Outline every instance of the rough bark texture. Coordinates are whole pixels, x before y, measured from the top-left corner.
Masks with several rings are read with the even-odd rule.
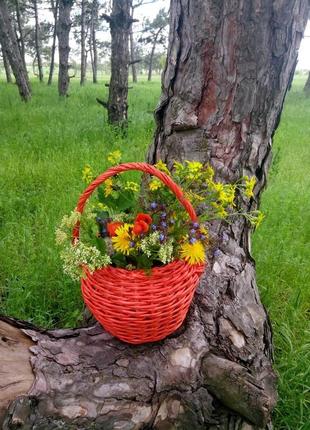
[[[127,121],[127,114],[128,106],[127,102],[128,92],[128,80],[129,52],[128,39],[132,21],[130,14],[132,4],[132,0],[113,0],[113,6],[112,13],[108,20],[110,26],[111,38],[111,75],[109,88],[108,111],[108,119],[109,123],[117,125],[126,125]]]
[[[260,301],[255,280],[255,266],[250,254],[250,232],[245,222],[239,220],[229,226],[219,222],[209,227],[218,252],[209,256],[209,263],[185,323],[180,330],[165,340],[151,345],[129,346],[113,338],[98,326],[71,330],[40,331],[21,322],[1,319],[17,328],[11,335],[11,346],[3,344],[3,351],[21,348],[20,354],[29,354],[33,374],[32,381],[28,367],[4,383],[10,404],[5,414],[3,429],[49,429],[196,430],[255,430],[269,428],[270,413],[276,401],[275,376],[271,366],[272,354],[271,331],[267,315]],[[258,181],[251,207],[255,208],[263,186],[270,157],[271,139],[278,122],[284,97],[294,68],[297,50],[305,24],[308,2],[304,0],[275,2],[198,0],[174,0],[171,4],[171,26],[168,61],[163,78],[163,92],[157,112],[158,127],[154,143],[149,152],[149,161],[184,159],[210,161],[216,169],[218,177],[227,180],[237,179],[244,173],[257,176]],[[31,388],[23,387],[18,398],[10,392],[18,378],[23,381],[31,380]],[[31,348],[20,340],[20,330],[33,341]],[[11,363],[4,362],[0,373],[10,375]]]
[[[3,66],[5,71],[6,77],[7,84],[8,83],[12,83],[12,80],[10,67],[8,59],[5,52],[3,48],[1,48],[2,52]]]
[[[59,0],[53,1],[55,0],[51,0],[51,7],[54,19],[54,23],[53,34],[51,52],[51,60],[49,74],[48,81],[48,85],[52,85],[53,76],[55,64],[55,60],[56,40],[57,34],[58,16],[59,4]]]
[[[59,7],[58,32],[59,65],[58,86],[58,91],[60,96],[67,96],[68,92],[69,84],[70,80],[68,70],[69,72],[69,54],[70,50],[69,41],[69,35],[71,27],[71,23],[70,16],[72,6],[74,1],[72,0],[59,0]]]
[[[308,77],[304,87],[304,91],[308,97],[309,95],[310,97],[310,70],[308,76]]]
[[[80,75],[80,85],[84,85],[86,77],[86,51],[85,47],[86,43],[86,22],[85,24],[86,16],[86,0],[82,0],[81,5],[81,54]]]
[[[31,91],[26,68],[25,68],[20,52],[16,36],[11,24],[10,16],[8,11],[7,4],[5,0],[0,0],[0,41],[3,49],[12,69],[19,91],[20,96],[24,101],[28,101],[31,97]]]
[[[38,68],[38,75],[40,82],[43,82],[43,68],[41,54],[41,43],[40,30],[40,26],[38,14],[38,7],[37,0],[33,0],[33,4],[35,21],[35,45],[36,57]]]

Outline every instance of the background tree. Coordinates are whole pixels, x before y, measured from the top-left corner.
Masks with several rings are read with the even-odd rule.
[[[71,22],[70,15],[74,0],[59,0],[59,13],[57,34],[58,34],[59,65],[58,84],[58,91],[60,96],[68,96],[69,80],[69,54],[70,50],[69,41],[69,37],[71,26]]]
[[[0,40],[2,48],[5,54],[4,54],[8,60],[12,69],[19,91],[21,97],[24,101],[28,101],[31,97],[31,91],[27,71],[24,64],[20,51],[17,40],[16,35],[12,26],[9,12],[6,0],[0,0]]]
[[[50,65],[48,81],[48,85],[51,85],[52,83],[53,76],[55,64],[55,60],[56,42],[57,32],[58,18],[59,4],[59,0],[50,0],[50,7],[54,18],[53,29],[52,41],[51,54]]]
[[[111,75],[109,87],[109,98],[107,103],[99,99],[96,100],[108,109],[108,120],[110,124],[126,126],[127,122],[127,117],[128,105],[127,101],[128,95],[128,78],[129,56],[129,48],[128,44],[130,31],[132,23],[132,18],[130,14],[132,6],[132,0],[113,0],[112,12],[111,15],[103,14],[104,19],[109,23],[111,36]]]
[[[40,82],[43,82],[43,71],[42,56],[41,52],[42,48],[41,41],[42,39],[40,33],[40,25],[38,11],[38,4],[37,0],[32,0],[33,10],[34,10],[35,26],[35,59],[37,60],[38,70],[38,75]]]
[[[26,9],[25,5],[21,4],[19,0],[15,0],[16,23],[17,25],[18,33],[19,33],[17,38],[20,49],[21,56],[25,67],[26,69],[25,54],[25,50],[24,31],[23,27],[24,25],[24,20],[22,16],[23,15],[24,17],[26,13]]]
[[[144,36],[138,40],[146,45],[150,45],[151,49],[150,53],[148,57],[148,81],[151,81],[153,68],[153,63],[155,52],[156,46],[159,45],[165,46],[166,42],[166,35],[164,34],[164,30],[168,25],[168,14],[164,9],[160,9],[160,10],[152,22],[148,19],[145,20],[143,30]]]
[[[9,62],[6,55],[4,50],[2,46],[1,47],[2,57],[4,70],[5,70],[6,79],[7,83],[12,83],[12,80],[10,67]]]

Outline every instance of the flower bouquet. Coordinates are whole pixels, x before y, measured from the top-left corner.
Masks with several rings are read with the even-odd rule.
[[[130,163],[118,164],[121,155],[119,150],[109,154],[108,159],[113,166],[95,179],[90,166],[84,167],[83,178],[89,185],[79,199],[76,209],[69,216],[65,216],[56,232],[57,243],[62,246],[61,255],[65,272],[75,279],[81,278],[81,287],[84,301],[95,317],[109,333],[129,343],[138,344],[162,339],[176,330],[184,320],[205,265],[206,251],[210,245],[207,223],[214,219],[229,218],[241,213],[235,210],[235,195],[241,192],[247,199],[252,196],[255,180],[245,177],[235,184],[225,184],[215,181],[213,167],[195,161],[175,162],[171,170],[161,161],[154,166],[144,163]],[[138,171],[152,175],[144,180],[129,180],[119,174],[127,171]],[[252,224],[258,224],[263,216],[259,211],[244,214]],[[85,208],[86,202],[96,189],[96,198]]]

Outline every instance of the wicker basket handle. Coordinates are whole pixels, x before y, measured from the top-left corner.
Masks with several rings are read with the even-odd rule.
[[[156,177],[168,187],[172,191],[188,213],[193,222],[197,221],[197,216],[193,207],[189,201],[185,197],[182,190],[166,173],[162,172],[150,164],[142,162],[134,162],[130,163],[124,163],[110,168],[96,178],[86,189],[81,195],[78,201],[76,209],[78,212],[83,213],[84,208],[88,199],[97,187],[109,178],[125,171],[136,170],[144,172]],[[79,221],[73,229],[73,239],[78,241],[80,228]]]

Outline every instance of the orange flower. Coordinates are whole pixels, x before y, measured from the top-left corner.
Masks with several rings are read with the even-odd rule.
[[[143,233],[145,233],[149,230],[149,226],[146,222],[142,220],[138,221],[136,220],[133,227],[132,231],[135,235],[139,235]]]
[[[143,221],[145,223],[149,225],[152,223],[152,219],[150,215],[149,214],[139,213],[138,213],[136,217],[135,222],[139,222]]]
[[[123,225],[123,222],[110,222],[112,223],[107,223],[107,230],[110,237],[112,237],[116,235],[116,231],[119,227]]]

